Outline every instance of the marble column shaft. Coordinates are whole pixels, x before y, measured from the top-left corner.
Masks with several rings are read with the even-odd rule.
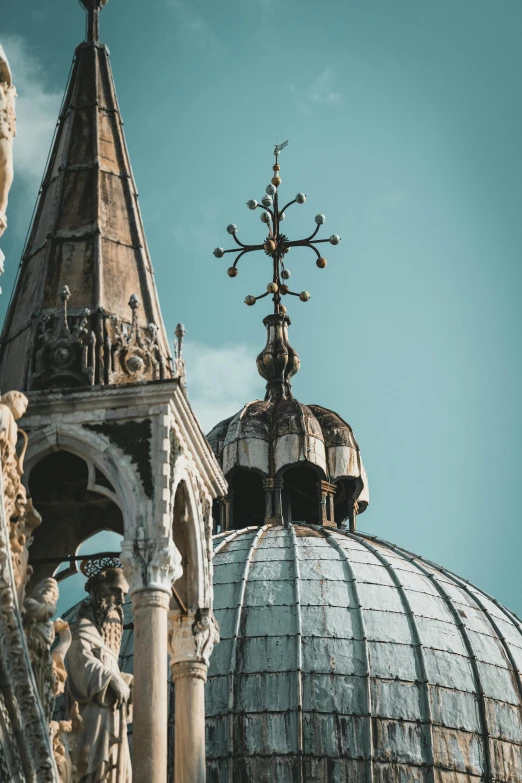
[[[175,783],[206,783],[204,684],[206,679],[209,659],[214,646],[219,640],[219,627],[210,609],[198,609],[197,611],[184,614],[177,610],[169,613],[168,625],[169,651],[171,662],[172,677],[175,683]]]
[[[168,712],[168,687],[166,673],[167,627],[167,615],[170,598],[166,591],[145,589],[133,592],[132,599],[134,622],[134,691],[133,746],[132,763],[134,783],[167,783],[167,734]]]
[[[132,755],[133,783],[167,783],[167,731],[168,709],[167,654],[167,616],[172,593],[172,585],[182,574],[181,555],[170,538],[141,539],[131,541],[123,541],[122,559],[132,598],[134,626],[134,670],[133,751]]]
[[[175,774],[174,779],[175,783],[205,783],[206,777],[204,685],[207,677],[207,664],[192,662],[181,662],[172,665],[172,677],[175,683]]]

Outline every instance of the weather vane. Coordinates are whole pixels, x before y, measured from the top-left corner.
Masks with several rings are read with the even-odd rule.
[[[278,160],[280,153],[287,146],[288,141],[275,145],[274,153],[276,161],[273,167],[274,175],[260,204],[254,198],[246,202],[248,208],[252,210],[261,209],[261,221],[268,227],[268,236],[262,244],[251,245],[243,244],[237,237],[238,226],[229,223],[227,230],[241,250],[236,247],[226,250],[220,247],[214,248],[214,257],[221,258],[227,253],[238,253],[233,264],[226,272],[232,278],[238,275],[238,263],[242,256],[248,253],[261,250],[272,260],[273,273],[272,280],[267,286],[266,292],[258,296],[247,295],[244,302],[250,306],[255,304],[257,300],[273,294],[274,313],[286,313],[286,307],[281,304],[281,296],[292,295],[304,302],[310,300],[310,295],[306,290],[299,293],[291,291],[287,283],[291,275],[290,271],[285,264],[285,258],[292,247],[309,247],[317,254],[316,265],[321,269],[326,268],[327,262],[314,245],[326,242],[336,246],[341,241],[339,235],[333,234],[327,239],[314,239],[326,219],[322,213],[315,216],[316,228],[310,236],[300,240],[290,240],[280,229],[280,224],[285,218],[285,210],[295,203],[304,204],[306,200],[305,194],[299,193],[281,209],[279,210],[278,189],[281,184],[280,167]]]

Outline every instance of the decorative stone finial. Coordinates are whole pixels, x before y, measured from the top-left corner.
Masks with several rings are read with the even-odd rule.
[[[87,41],[92,42],[97,42],[99,39],[99,13],[109,0],[79,0],[87,12],[88,16]]]
[[[64,285],[60,292],[60,299],[64,302],[68,301],[70,299],[71,295],[70,290],[67,285]]]
[[[288,327],[291,323],[289,317],[281,313],[275,313],[266,317],[263,322],[267,329],[267,341],[265,347],[257,358],[257,365],[259,373],[267,382],[265,399],[275,401],[292,397],[290,380],[298,371],[300,367],[300,361],[297,353],[288,343]]]

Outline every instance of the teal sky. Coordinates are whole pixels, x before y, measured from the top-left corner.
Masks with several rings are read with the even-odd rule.
[[[521,547],[522,387],[521,331],[522,167],[522,4],[517,0],[226,0],[111,0],[101,17],[102,40],[110,46],[117,89],[167,329],[172,333],[178,320],[186,323],[189,394],[205,429],[264,392],[254,359],[264,342],[265,299],[249,309],[242,302],[247,293],[261,294],[270,277],[266,259],[249,256],[234,281],[226,276],[227,259],[215,260],[211,249],[227,243],[226,224],[236,222],[246,242],[264,238],[259,217],[244,206],[248,198],[260,199],[271,173],[273,143],[289,138],[289,147],[281,154],[283,197],[303,190],[309,200],[287,212],[286,233],[297,239],[312,229],[316,212],[327,214],[324,236],[340,233],[342,245],[328,248],[328,268],[317,270],[311,252],[293,250],[288,259],[294,289],[311,291],[310,302],[289,301],[292,345],[299,351],[303,366],[292,387],[299,400],[335,409],[354,426],[370,479],[371,506],[359,520],[360,528],[412,549],[472,580],[519,613],[522,609]],[[18,0],[3,8],[0,40],[10,56],[19,93],[16,175],[8,215],[10,226],[0,243],[7,257],[0,308],[5,312],[74,49],[84,35],[84,15],[75,0]]]

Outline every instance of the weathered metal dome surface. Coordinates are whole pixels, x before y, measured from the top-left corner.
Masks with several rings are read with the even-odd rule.
[[[330,528],[295,526],[254,527],[215,536],[214,577],[214,608],[221,627],[221,641],[213,651],[206,690],[208,783],[296,783],[356,783],[387,782],[464,783],[468,781],[522,781],[522,625],[514,615],[471,585],[435,565],[373,537]]]

